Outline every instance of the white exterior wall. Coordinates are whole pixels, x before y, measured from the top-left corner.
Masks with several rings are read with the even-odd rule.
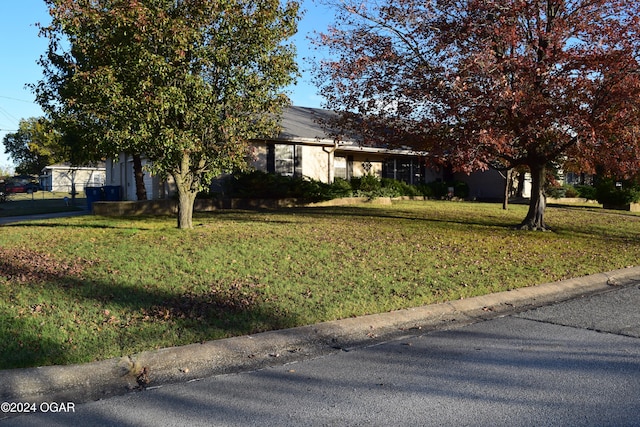
[[[106,180],[105,185],[110,186],[121,186],[122,200],[137,201],[134,171],[133,170],[133,160],[131,156],[121,153],[117,159],[107,159],[106,166]],[[147,199],[151,200],[168,198],[175,193],[175,187],[171,179],[167,182],[163,183],[159,178],[150,174],[149,172],[144,171],[144,182],[147,195]],[[142,159],[143,170],[149,163],[146,159]]]
[[[103,186],[105,182],[105,168],[99,168],[67,167],[61,166],[53,166],[44,169],[44,173],[40,178],[41,184],[45,190],[57,192],[66,192],[70,193],[74,188],[77,193],[83,192],[85,187]]]
[[[333,152],[328,152],[323,150],[323,147],[315,146],[299,146],[302,150],[302,175],[307,178],[326,183],[333,181]]]
[[[330,149],[324,148],[321,146],[297,145],[297,148],[300,152],[302,163],[301,172],[304,177],[312,179],[326,183],[333,180],[333,154]],[[268,159],[267,161],[268,152],[267,145],[263,143],[252,143],[251,154],[252,158],[250,163],[255,169],[267,172]]]
[[[335,181],[335,167],[336,149],[327,146],[298,144],[297,149],[301,151],[302,163],[301,171],[303,176],[326,183]],[[470,174],[456,173],[454,179],[465,182],[469,185],[471,199],[502,199],[504,192],[504,178],[496,169],[480,172],[475,172]],[[390,154],[354,152],[353,150],[343,150],[337,149],[337,156],[342,160],[342,167],[349,169],[351,177],[360,177],[370,174],[379,177],[383,177],[383,164]],[[251,165],[258,170],[267,171],[268,157],[267,145],[263,142],[257,142],[253,144]],[[423,181],[427,183],[443,179],[443,171],[425,167]],[[525,190],[525,197],[527,197],[530,184],[528,180]]]
[[[268,152],[266,144],[254,143],[252,144],[251,153],[253,158],[250,164],[257,169],[263,171],[267,171],[267,158]]]
[[[379,161],[368,160],[366,159],[362,160],[354,159],[353,164],[353,177],[362,177],[368,175],[372,175],[381,178],[383,169],[383,163]],[[365,168],[365,164],[367,164],[367,168]]]

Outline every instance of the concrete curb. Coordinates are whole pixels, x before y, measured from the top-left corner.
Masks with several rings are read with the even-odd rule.
[[[560,301],[612,290],[614,286],[627,286],[640,282],[640,266],[461,300],[386,313],[328,322],[296,328],[139,353],[135,355],[80,365],[54,366],[0,371],[0,401],[33,402],[71,401],[78,403],[126,393],[140,388],[139,381],[149,388],[171,383],[191,381],[208,376],[259,369],[325,355],[339,351],[346,351],[412,335],[419,335],[431,330],[446,329],[518,312]]]

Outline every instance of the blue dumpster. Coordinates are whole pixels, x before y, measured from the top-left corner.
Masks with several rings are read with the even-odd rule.
[[[121,201],[121,187],[119,186],[104,186],[104,200],[107,201]]]
[[[100,201],[104,200],[103,191],[103,187],[85,187],[85,191],[87,202],[88,210],[92,213],[92,206],[94,202]]]

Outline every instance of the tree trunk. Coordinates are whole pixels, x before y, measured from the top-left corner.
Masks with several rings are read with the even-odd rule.
[[[177,225],[179,229],[193,229],[193,210],[195,201],[197,194],[197,187],[194,182],[194,178],[191,169],[191,160],[189,154],[184,154],[181,163],[180,169],[173,174],[178,194],[178,212]]]
[[[525,173],[521,172],[518,173],[517,187],[515,196],[520,198],[524,197],[523,196],[525,181]]]
[[[530,167],[532,179],[532,185],[529,209],[526,217],[520,226],[521,229],[530,230],[539,230],[543,231],[547,229],[544,219],[544,215],[546,206],[546,197],[544,193],[544,189],[546,169],[545,165],[534,165]]]
[[[507,169],[505,173],[505,186],[503,204],[503,210],[507,210],[508,208],[509,198],[511,179],[511,169]]]
[[[193,214],[194,204],[197,192],[187,191],[181,191],[179,188],[178,192],[179,194],[178,207],[178,221],[177,225],[179,229],[193,229]]]
[[[136,194],[137,200],[147,200],[146,188],[144,184],[144,173],[142,169],[142,162],[140,154],[135,154],[132,156],[133,160],[133,165],[135,181],[136,189]]]

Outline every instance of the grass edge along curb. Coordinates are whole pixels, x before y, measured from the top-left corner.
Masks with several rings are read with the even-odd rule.
[[[80,365],[58,366],[18,369],[0,371],[0,398],[4,401],[71,401],[78,403],[126,393],[140,388],[138,380],[143,369],[149,374],[150,386],[189,381],[208,376],[258,369],[339,351],[344,351],[410,335],[467,324],[590,294],[605,292],[616,286],[628,286],[640,282],[640,266],[623,269],[471,298],[392,312],[334,321],[288,329],[139,353],[135,355]]]

